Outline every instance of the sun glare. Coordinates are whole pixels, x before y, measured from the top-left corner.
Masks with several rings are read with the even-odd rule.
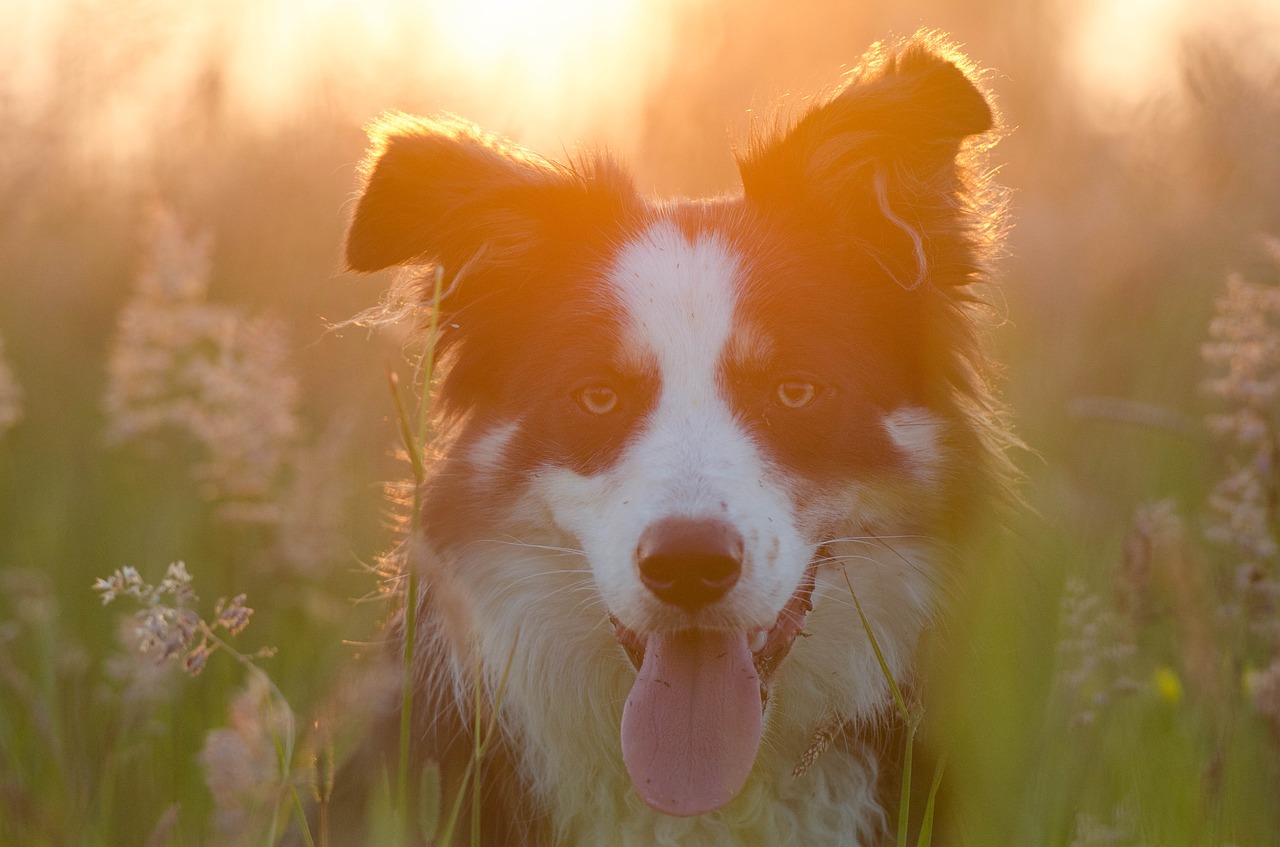
[[[438,0],[430,7],[431,38],[441,76],[476,94],[487,117],[521,133],[526,143],[555,146],[589,129],[600,130],[625,118],[627,105],[641,99],[644,87],[657,77],[664,43],[655,24],[663,14],[664,4],[650,0],[473,0],[466,2]]]
[[[453,57],[481,76],[514,74],[543,83],[555,81],[572,65],[601,51],[617,49],[637,23],[640,0],[543,0],[535,3],[528,0],[473,0],[469,2],[441,2],[434,8],[433,17],[448,42],[446,46]]]
[[[1202,4],[1187,0],[1088,0],[1077,5],[1077,16],[1064,58],[1075,71],[1084,92],[1097,102],[1113,107],[1131,108],[1151,96],[1171,88],[1176,82],[1182,52],[1188,42],[1215,29],[1231,34],[1231,25],[1248,28],[1251,35],[1273,38],[1280,29],[1280,6],[1272,0],[1227,0],[1218,4]]]
[[[651,101],[651,90],[669,82],[676,44],[734,54],[725,44],[698,43],[697,30],[681,29],[698,20],[698,6],[724,10],[713,17],[731,27],[738,3],[707,0],[153,0],[123,4],[108,0],[51,0],[6,6],[0,1],[0,52],[8,60],[1,99],[10,109],[37,111],[61,84],[86,94],[86,142],[95,148],[144,152],[189,91],[209,91],[236,122],[273,126],[320,101],[348,112],[354,122],[386,109],[456,111],[550,153],[579,142],[619,144],[633,139],[640,105]],[[1244,35],[1280,31],[1280,5],[1274,0],[1227,0],[1215,5],[1183,0],[1081,0],[1072,6],[1061,59],[1086,99],[1106,110],[1128,109],[1177,82],[1179,52],[1185,38],[1221,25],[1233,25]],[[800,53],[782,62],[784,78],[806,64]],[[78,72],[87,82],[79,88],[66,82]],[[772,18],[750,17],[746,4],[741,25]],[[803,41],[775,49],[804,51]],[[773,79],[750,80],[765,89]]]
[[[520,135],[529,146],[571,144],[583,133],[623,122],[627,105],[642,99],[643,87],[658,77],[666,43],[662,23],[674,7],[674,0],[290,0],[262,0],[251,14],[237,19],[228,63],[253,112],[267,118],[306,96],[291,93],[320,76],[380,108],[460,112],[499,131]],[[263,67],[276,69],[264,76]]]
[[[1177,32],[1182,20],[1185,4],[1180,0],[1094,0],[1079,7],[1079,17],[1068,59],[1077,67],[1080,80],[1093,96],[1130,104],[1142,100],[1161,84],[1174,67],[1171,52],[1175,49]]]

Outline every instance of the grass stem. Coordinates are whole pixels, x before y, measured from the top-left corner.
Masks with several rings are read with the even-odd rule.
[[[907,729],[907,736],[904,748],[897,840],[898,847],[906,847],[909,825],[914,741],[922,716],[919,710],[909,709],[895,678],[886,661],[846,569],[842,567],[841,571],[882,673],[890,688],[897,709]],[[937,792],[935,784],[926,814],[931,826],[933,795]],[[927,844],[926,834],[928,830],[922,828],[921,839]],[[935,779],[940,778],[940,774],[936,774]]]
[[[415,484],[409,536],[406,544],[411,545],[421,527],[422,489],[425,479],[425,448],[430,420],[431,386],[435,363],[436,342],[439,323],[439,303],[443,287],[443,268],[435,268],[427,341],[421,365],[421,380],[416,427],[412,425],[398,389],[398,381],[390,371],[390,382],[402,438],[412,466]],[[407,560],[404,564],[405,574],[404,631],[401,707],[397,792],[397,805],[403,825],[402,835],[405,845],[411,843],[415,819],[409,812],[409,774],[415,676],[414,672],[419,585],[416,569]]]

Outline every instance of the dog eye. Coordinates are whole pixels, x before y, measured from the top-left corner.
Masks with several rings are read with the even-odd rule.
[[[778,404],[789,409],[802,409],[813,403],[818,394],[818,387],[813,383],[801,380],[786,380],[777,385],[775,391],[775,398]]]
[[[579,389],[576,393],[576,398],[578,403],[584,411],[594,415],[603,415],[608,414],[616,410],[620,401],[618,393],[610,387],[601,385],[592,385]]]

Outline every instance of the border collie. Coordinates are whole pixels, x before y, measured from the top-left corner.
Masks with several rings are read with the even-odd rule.
[[[558,165],[452,117],[387,116],[376,124],[346,245],[349,268],[366,273],[400,265],[443,268],[445,293],[439,299],[438,454],[422,491],[421,533],[408,544],[407,561],[422,576],[417,619],[413,770],[438,762],[448,788],[471,757],[473,716],[496,714],[497,737],[480,763],[480,842],[493,845],[868,845],[885,838],[898,788],[879,790],[902,752],[882,742],[896,718],[869,631],[895,679],[910,686],[918,646],[955,571],[943,551],[1005,472],[1006,429],[984,348],[991,313],[982,291],[1001,228],[1001,198],[982,163],[998,121],[973,65],[937,35],[919,35],[903,44],[875,47],[840,87],[785,127],[757,134],[738,156],[742,192],[714,199],[658,201],[639,196],[625,172],[607,156]]]

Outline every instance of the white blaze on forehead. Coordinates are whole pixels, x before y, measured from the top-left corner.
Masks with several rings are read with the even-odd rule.
[[[672,221],[659,221],[622,248],[609,274],[628,320],[628,346],[646,357],[653,356],[666,386],[671,379],[699,382],[702,390],[714,385],[714,369],[731,334],[735,304],[735,279],[740,271],[740,263],[724,240],[714,234],[701,234],[690,240]]]

